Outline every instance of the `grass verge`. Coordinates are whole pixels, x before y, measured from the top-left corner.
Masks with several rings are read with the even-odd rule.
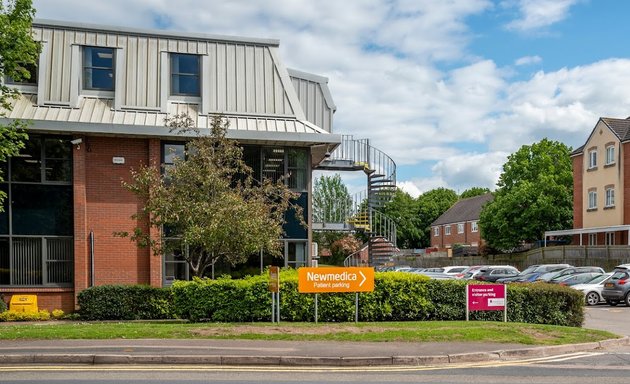
[[[493,342],[532,345],[552,345],[591,342],[619,337],[609,332],[580,328],[517,323],[445,321],[430,322],[339,323],[283,323],[279,324],[263,323],[238,323],[234,324],[216,323],[123,322],[51,322],[28,324],[8,324],[0,325],[0,339],[138,339],[142,338],[163,339],[173,338],[184,339],[241,339],[335,341],[385,342],[392,341],[417,342]]]

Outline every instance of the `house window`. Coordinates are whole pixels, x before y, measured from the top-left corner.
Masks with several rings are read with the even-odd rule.
[[[474,221],[471,224],[471,232],[478,232],[478,222]]]
[[[37,65],[33,63],[28,63],[30,64],[25,64],[21,65],[21,69],[25,70],[29,74],[24,76],[24,77],[18,80],[16,80],[7,75],[5,78],[5,83],[15,85],[24,85],[37,86],[37,77],[38,69]]]
[[[613,232],[607,232],[606,235],[606,245],[615,245],[615,233]]]
[[[451,227],[452,226],[449,225],[445,226],[445,235],[451,235]]]
[[[588,239],[589,245],[597,245],[597,234],[595,233],[590,233]]]
[[[589,155],[589,169],[593,169],[597,167],[597,150],[595,149],[588,151]]]
[[[597,194],[596,190],[592,190],[588,192],[588,209],[596,209],[597,207]]]
[[[607,187],[605,192],[606,194],[605,208],[606,207],[614,207],[615,203],[615,200],[614,187]]]
[[[171,63],[170,67],[171,73],[171,95],[182,96],[200,96],[200,58],[198,55],[184,54],[177,54],[173,53],[171,56]]]
[[[101,47],[84,47],[83,52],[83,90],[114,91],[114,49]]]
[[[464,225],[463,223],[459,223],[458,225],[457,223],[457,228],[458,234],[460,234],[464,233]]]
[[[614,145],[609,145],[611,146],[606,147],[606,165],[610,165],[615,163],[615,149]]]
[[[308,161],[308,154],[306,150],[301,148],[292,148],[287,151],[287,173],[288,171],[287,186],[293,190],[304,191],[307,189]]]
[[[438,226],[434,227],[434,236],[436,236],[436,237],[440,235],[440,227],[436,227]]]

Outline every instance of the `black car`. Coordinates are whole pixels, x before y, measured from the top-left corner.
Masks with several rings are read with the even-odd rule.
[[[515,276],[519,274],[519,270],[511,266],[494,266],[490,267],[485,267],[480,269],[480,272],[475,275],[473,278],[480,281],[495,282],[499,279]]]
[[[602,297],[609,305],[614,306],[621,302],[625,302],[626,306],[630,306],[630,264],[626,264],[615,267],[613,274],[605,284],[602,290]]]

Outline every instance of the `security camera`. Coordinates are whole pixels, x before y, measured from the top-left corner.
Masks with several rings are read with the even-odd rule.
[[[71,144],[76,145],[78,145],[82,143],[82,139],[80,138],[76,138],[78,139],[70,140]]]

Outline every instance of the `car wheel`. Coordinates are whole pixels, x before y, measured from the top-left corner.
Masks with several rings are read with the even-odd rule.
[[[607,304],[611,306],[616,306],[618,303],[618,301],[612,300],[606,300]]]
[[[598,304],[600,300],[599,294],[596,292],[589,292],[586,296],[586,303],[587,305],[592,306]]]
[[[627,293],[624,299],[625,305],[629,307],[630,307],[630,292],[628,293]]]

